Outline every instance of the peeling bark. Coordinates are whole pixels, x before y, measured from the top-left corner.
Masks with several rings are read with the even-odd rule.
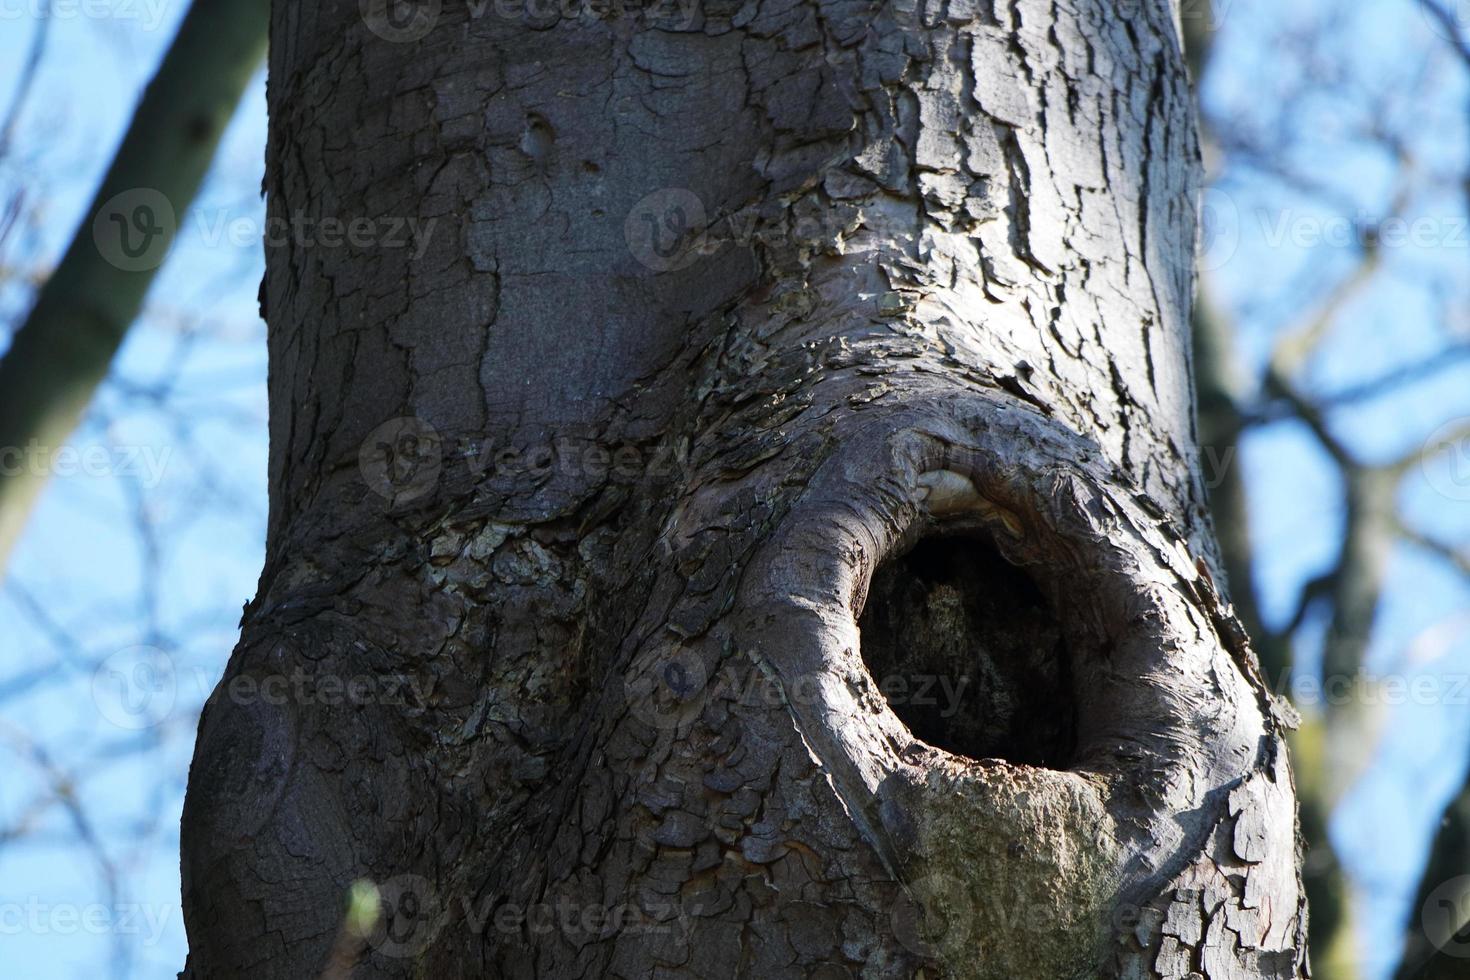
[[[1294,802],[1280,713],[1224,600],[1195,455],[1188,349],[1197,150],[1174,13],[1167,4],[764,2],[577,17],[516,17],[449,4],[392,44],[352,4],[276,5],[272,43],[268,185],[273,216],[417,218],[413,248],[327,249],[288,243],[269,252],[265,288],[272,358],[271,517],[266,566],[238,648],[203,718],[183,823],[189,977],[295,977],[318,974],[341,946],[343,896],[356,879],[378,881],[387,918],[362,944],[353,976],[1294,977],[1306,975]],[[971,700],[910,730],[918,685],[942,680]],[[346,678],[373,696],[332,700],[320,693]],[[949,564],[915,582],[936,553]],[[261,697],[296,677],[290,697]]]

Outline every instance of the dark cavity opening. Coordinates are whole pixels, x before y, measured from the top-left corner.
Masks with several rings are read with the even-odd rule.
[[[940,536],[923,539],[907,553],[885,563],[875,572],[859,622],[862,654],[871,675],[897,715],[917,738],[937,748],[972,758],[992,758],[1052,768],[1066,768],[1076,750],[1076,710],[1062,628],[1055,610],[1025,571],[1007,561],[988,539],[968,536]]]

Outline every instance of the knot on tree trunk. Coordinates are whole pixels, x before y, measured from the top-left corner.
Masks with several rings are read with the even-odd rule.
[[[772,678],[808,746],[870,843],[908,890],[907,913],[895,913],[899,938],[962,977],[1085,976],[1105,957],[1110,939],[1137,926],[1142,910],[1197,853],[1227,813],[1231,792],[1271,763],[1278,712],[1225,608],[1170,524],[1086,441],[1029,407],[973,393],[921,399],[876,424],[854,424],[750,562],[728,623],[729,640]],[[1270,831],[1272,848],[1292,848],[1290,820]]]

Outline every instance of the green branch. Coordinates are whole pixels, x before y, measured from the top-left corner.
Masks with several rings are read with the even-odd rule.
[[[265,51],[269,14],[268,0],[195,0],[158,70],[139,103],[122,144],[58,267],[40,291],[35,303],[0,365],[0,574],[48,477],[43,462],[70,438],[103,379],[172,242],[179,214],[190,206],[209,168],[222,133]]]

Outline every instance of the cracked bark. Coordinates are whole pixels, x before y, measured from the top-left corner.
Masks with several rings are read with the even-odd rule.
[[[277,4],[273,18],[267,187],[273,216],[415,217],[412,248],[274,247],[263,289],[271,343],[271,515],[266,564],[236,652],[202,719],[182,828],[191,977],[302,977],[341,966],[343,896],[357,879],[379,882],[386,918],[349,956],[357,976],[1292,977],[1306,975],[1294,801],[1280,717],[1232,612],[1211,585],[1219,569],[1196,462],[1187,352],[1197,150],[1174,13],[1167,4],[765,2],[539,20],[447,5],[412,42],[391,43],[366,28],[356,3]],[[941,680],[964,710],[921,717],[917,685]]]

